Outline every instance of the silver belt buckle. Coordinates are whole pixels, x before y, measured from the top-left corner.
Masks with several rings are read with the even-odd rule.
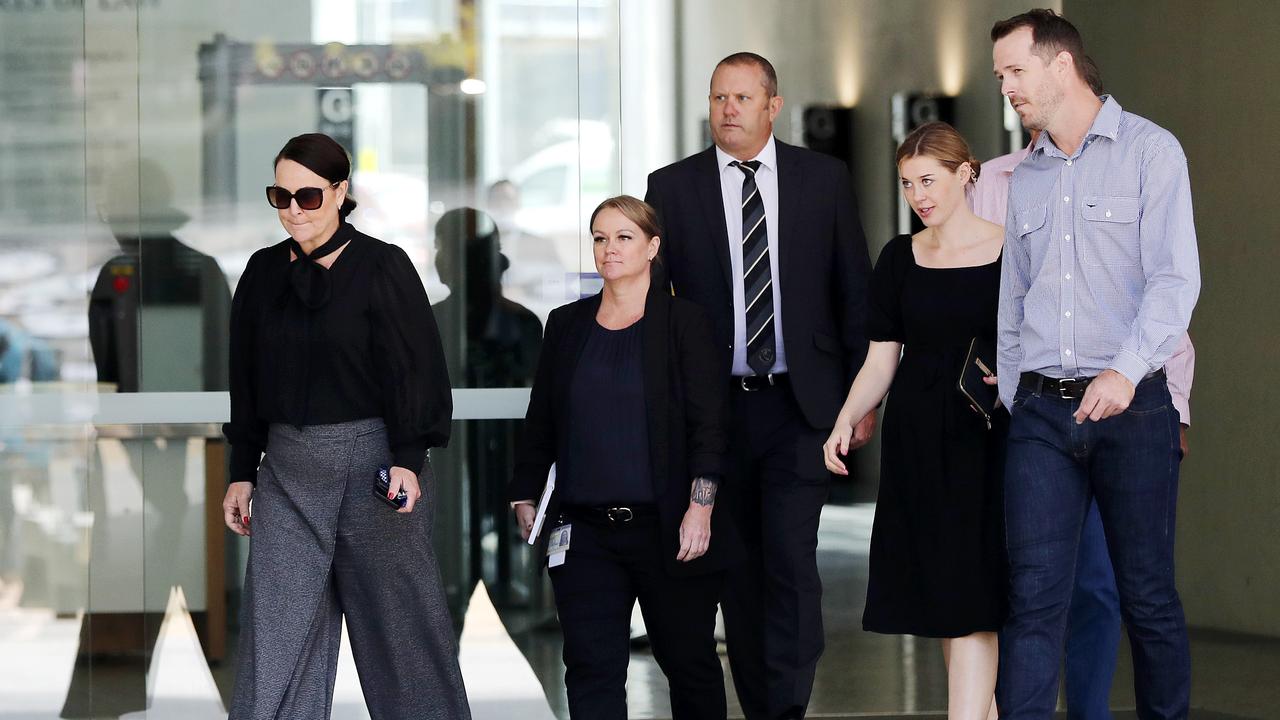
[[[750,387],[748,384],[748,380],[752,378],[764,378],[768,386],[772,387],[775,385],[774,374],[770,373],[764,376],[757,375],[743,376],[740,377],[740,385],[745,392],[755,392],[761,389],[757,387]]]
[[[606,510],[606,515],[611,522],[618,523],[628,523],[634,519],[634,513],[630,507],[613,507]]]
[[[1075,385],[1086,378],[1070,378],[1068,379],[1062,379],[1058,381],[1057,395],[1062,399],[1070,400],[1071,399],[1075,399],[1068,392],[1069,388],[1073,390]]]

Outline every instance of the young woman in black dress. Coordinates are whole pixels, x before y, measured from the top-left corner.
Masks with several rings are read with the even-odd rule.
[[[853,425],[889,393],[883,424],[881,480],[871,542],[870,575],[863,625],[869,631],[940,638],[948,670],[948,717],[978,720],[996,715],[993,700],[998,658],[997,633],[1005,618],[1006,598],[1002,487],[1003,451],[1009,416],[1001,408],[993,418],[991,430],[960,393],[956,384],[972,338],[995,340],[1003,228],[978,218],[967,206],[965,192],[978,175],[979,164],[958,132],[946,123],[929,123],[908,135],[896,155],[903,195],[926,227],[919,234],[894,238],[880,254],[872,279],[868,322],[869,352],[823,450],[830,471],[848,474],[841,457],[848,451]]]

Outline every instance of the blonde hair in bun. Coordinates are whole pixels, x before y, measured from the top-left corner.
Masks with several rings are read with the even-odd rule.
[[[895,165],[899,167],[904,160],[919,156],[931,157],[954,173],[958,172],[960,167],[967,163],[971,170],[970,183],[976,183],[980,172],[980,162],[973,155],[963,136],[953,127],[945,122],[936,121],[921,125],[911,132],[897,149],[895,157]]]

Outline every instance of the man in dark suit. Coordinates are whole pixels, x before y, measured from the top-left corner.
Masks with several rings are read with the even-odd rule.
[[[827,496],[829,478],[820,452],[849,386],[866,355],[864,312],[870,263],[847,168],[838,160],[777,141],[772,134],[773,121],[783,106],[772,64],[754,53],[738,53],[721,60],[711,77],[710,128],[716,146],[650,174],[646,200],[660,212],[663,228],[662,256],[674,294],[699,302],[710,314],[725,374],[732,387],[731,474],[724,493],[745,541],[747,560],[732,571],[722,602],[730,663],[740,703],[748,720],[804,717],[818,660],[824,648],[816,551],[819,514]],[[854,448],[869,440],[875,421],[874,412],[857,425]]]

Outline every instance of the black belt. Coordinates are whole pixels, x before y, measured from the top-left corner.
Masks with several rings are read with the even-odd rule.
[[[1081,399],[1088,385],[1093,381],[1094,377],[1066,378],[1051,378],[1035,372],[1025,372],[1020,375],[1019,384],[1020,388],[1026,389],[1035,395],[1047,395],[1064,399]],[[1143,381],[1164,375],[1164,370],[1160,369],[1143,377]]]
[[[580,520],[585,522],[609,525],[624,525],[634,523],[640,523],[657,519],[658,513],[656,504],[635,504],[623,506],[600,506],[568,505],[562,506],[560,512],[563,517],[573,520]]]
[[[735,389],[739,389],[746,392],[755,392],[761,390],[780,386],[788,382],[788,374],[784,373],[772,373],[765,375],[735,376],[733,386]]]

